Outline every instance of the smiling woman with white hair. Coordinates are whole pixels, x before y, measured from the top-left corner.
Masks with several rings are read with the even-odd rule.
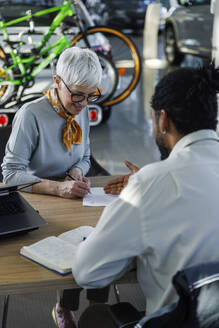
[[[84,176],[88,172],[90,165],[89,122],[87,103],[92,103],[98,100],[101,96],[98,87],[100,83],[102,74],[102,69],[97,55],[91,49],[81,49],[77,47],[72,47],[64,51],[59,58],[54,77],[55,86],[45,92],[45,96],[24,105],[19,109],[15,116],[12,127],[12,132],[6,147],[6,153],[2,164],[3,180],[6,183],[11,183],[16,184],[41,179],[40,183],[33,186],[28,190],[37,193],[50,194],[67,198],[82,197],[89,192],[88,180]],[[66,173],[76,179],[77,181],[70,179]]]
[[[24,190],[30,192],[53,195],[66,198],[84,197],[89,191],[89,185],[88,180],[85,176],[90,167],[89,118],[87,104],[96,102],[101,96],[99,86],[102,74],[102,69],[98,57],[95,52],[89,49],[84,49],[73,47],[65,50],[60,56],[56,68],[56,73],[53,78],[55,85],[45,92],[43,97],[25,104],[17,112],[12,123],[12,132],[8,141],[2,167],[3,179],[4,183],[19,184],[34,180],[40,180],[41,182]],[[59,294],[59,299],[53,312],[56,323],[59,328],[73,327],[73,318],[70,310],[76,310],[78,306],[80,289],[66,290]],[[108,301],[108,289],[97,292],[98,300]],[[88,292],[88,298],[94,302],[95,296],[92,292]]]

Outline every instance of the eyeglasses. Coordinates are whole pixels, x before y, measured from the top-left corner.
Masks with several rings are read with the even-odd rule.
[[[77,103],[82,102],[86,99],[88,103],[93,103],[98,101],[101,97],[102,96],[100,91],[97,87],[98,94],[91,94],[86,97],[85,95],[81,94],[73,93],[69,88],[61,77],[60,78],[68,91],[69,91],[70,95],[71,95],[71,99],[73,103]]]

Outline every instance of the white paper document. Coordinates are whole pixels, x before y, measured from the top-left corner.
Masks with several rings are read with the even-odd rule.
[[[104,189],[101,187],[93,187],[92,189],[91,187],[91,192],[84,196],[83,201],[83,205],[86,206],[106,206],[108,205],[116,199],[118,198],[118,195],[105,194]]]

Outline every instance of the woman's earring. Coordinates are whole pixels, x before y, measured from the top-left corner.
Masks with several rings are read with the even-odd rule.
[[[166,134],[167,132],[167,130],[165,128],[162,132],[162,134]]]

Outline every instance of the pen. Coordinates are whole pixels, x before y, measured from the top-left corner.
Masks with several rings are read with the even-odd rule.
[[[72,176],[70,173],[66,172],[66,176],[67,176],[71,179],[75,181],[79,181],[79,180]],[[91,191],[88,192],[91,193]]]
[[[67,172],[66,171],[66,176],[67,176],[71,179],[75,181],[80,181],[74,177]]]

